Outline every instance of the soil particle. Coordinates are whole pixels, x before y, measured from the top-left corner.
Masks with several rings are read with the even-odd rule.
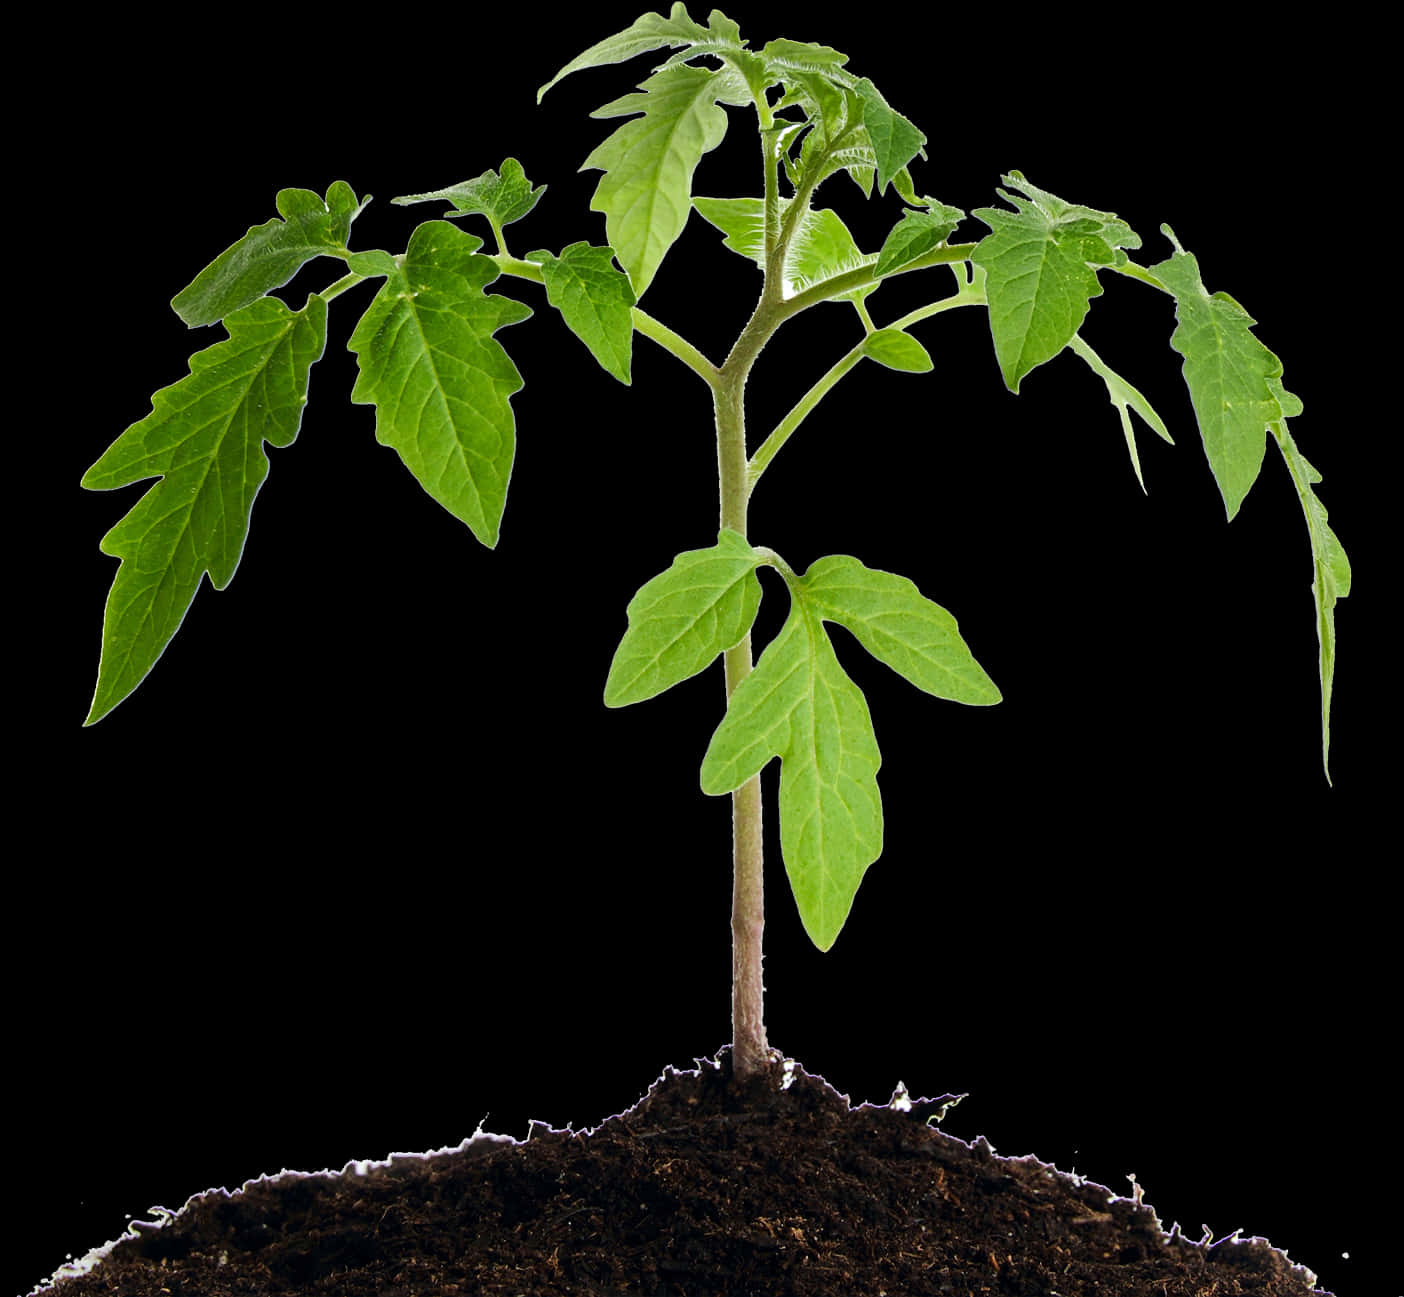
[[[690,1071],[668,1070],[637,1105],[588,1132],[534,1125],[526,1142],[480,1134],[457,1149],[349,1166],[339,1173],[289,1173],[195,1196],[160,1223],[144,1222],[36,1292],[62,1297],[289,1297],[300,1293],[356,1297],[935,1297],[1311,1297],[1315,1277],[1258,1238],[1195,1242],[1164,1231],[1150,1206],[1030,1158],[1000,1158],[982,1138],[969,1145],[929,1125],[952,1099],[912,1100],[899,1091],[889,1105],[853,1107],[824,1081],[789,1063],[743,1090],[731,1083],[728,1051]]]

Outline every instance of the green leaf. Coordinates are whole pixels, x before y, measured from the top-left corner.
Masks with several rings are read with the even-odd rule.
[[[856,79],[836,66],[821,65],[789,67],[777,60],[771,70],[783,80],[787,90],[775,111],[795,105],[802,109],[812,127],[804,139],[797,162],[785,155],[786,172],[797,189],[806,184],[812,190],[834,173],[845,170],[866,197],[871,197],[873,179],[878,167],[878,157],[863,122],[864,101],[856,89]],[[832,51],[840,62],[847,58]]]
[[[805,143],[806,150],[822,152],[835,146],[845,132],[861,120],[862,101],[835,78],[832,70],[827,67],[812,68],[768,60],[767,64],[772,74],[782,79],[787,91],[775,107],[777,111],[798,105],[815,128]]]
[[[780,801],[782,855],[805,929],[821,951],[831,947],[845,921],[864,872],[882,851],[882,810],[876,775],[881,760],[865,698],[840,667],[822,622],[829,620],[845,625],[871,653],[921,689],[936,696],[982,706],[1000,701],[1000,693],[967,649],[950,614],[922,596],[910,580],[868,568],[849,556],[830,556],[817,561],[802,578],[785,572],[793,603],[784,627],[731,697],[726,715],[713,736],[701,766],[702,791],[713,796],[738,788],[777,755],[782,761]]]
[[[1129,411],[1133,409],[1168,443],[1174,443],[1163,421],[1140,392],[1108,366],[1077,333],[1069,344],[1105,382],[1110,400],[1119,413],[1133,468],[1144,492],[1146,491]]]
[[[605,213],[608,241],[631,281],[637,298],[642,298],[667,251],[680,234],[690,212],[692,175],[702,155],[721,143],[728,121],[717,101],[736,102],[746,94],[743,78],[729,68],[717,72],[678,64],[643,81],[640,93],[627,95],[597,110],[592,117],[612,117],[640,113],[645,116],[622,125],[592,152],[581,167],[605,170],[591,202],[591,209]]]
[[[856,78],[842,69],[849,59],[847,55],[831,47],[779,38],[767,43],[759,53],[766,67],[768,83],[782,83],[785,92],[773,106],[776,113],[793,106],[801,107],[825,145],[832,144],[849,123],[849,104],[853,107],[855,116],[861,117],[861,101],[851,90]]]
[[[242,553],[254,499],[269,470],[263,441],[282,447],[292,444],[299,428],[312,364],[322,356],[326,334],[327,301],[315,294],[295,313],[277,298],[263,297],[224,318],[229,338],[191,356],[188,376],[154,394],[151,414],[124,432],[81,479],[86,489],[110,490],[155,476],[161,477],[101,542],[102,552],[122,559],[107,601],[98,681],[86,725],[96,722],[128,696],[149,672],[181,624],[205,572],[216,590],[228,586]]]
[[[903,167],[894,174],[892,183],[895,191],[901,199],[911,207],[941,209],[944,205],[937,201],[917,196],[909,168]],[[904,217],[909,213],[903,212]]]
[[[669,568],[643,585],[627,606],[628,627],[611,663],[604,696],[606,706],[617,707],[645,700],[701,672],[721,654],[741,641],[754,622],[762,592],[755,571],[764,561],[737,532],[723,528],[714,547],[680,553]]]
[[[809,209],[805,213],[787,248],[783,269],[782,295],[788,299],[807,287],[876,260],[872,255],[862,253],[841,218],[832,209]],[[752,260],[763,269],[765,264],[763,199],[757,198],[727,199],[699,197],[692,200],[699,214],[725,234],[724,246]],[[780,211],[783,218],[791,200],[782,198]],[[860,295],[856,292],[843,297]]]
[[[877,277],[891,274],[943,244],[966,214],[962,210],[935,203],[930,211],[904,211],[902,219],[889,233],[879,253],[874,273]]]
[[[436,200],[447,200],[453,204],[459,215],[480,214],[488,217],[495,226],[505,226],[521,219],[533,209],[546,189],[545,184],[532,188],[519,161],[509,157],[502,163],[500,172],[489,170],[476,177],[440,190],[394,198],[392,204],[407,205]]]
[[[1351,571],[1345,551],[1327,523],[1327,512],[1311,489],[1322,477],[1300,453],[1288,430],[1286,419],[1273,422],[1272,429],[1298,493],[1307,522],[1314,565],[1313,593],[1318,633],[1323,768],[1329,784],[1329,721],[1335,661],[1335,636],[1334,607],[1337,600],[1350,593]]]
[[[1170,346],[1184,357],[1183,370],[1207,457],[1231,520],[1260,472],[1269,424],[1300,410],[1300,402],[1281,388],[1282,362],[1249,331],[1255,322],[1238,302],[1224,292],[1208,293],[1203,284],[1196,257],[1182,251],[1168,227],[1162,227],[1177,249],[1170,258],[1148,269],[1175,296],[1177,325]]]
[[[874,331],[867,336],[864,343],[865,354],[888,368],[908,372],[930,372],[934,367],[934,362],[920,342],[903,331],[888,328]]]
[[[876,156],[877,188],[880,195],[897,173],[922,152],[926,137],[913,123],[892,109],[870,79],[862,78],[854,87],[864,104],[862,121]]]
[[[509,398],[523,386],[520,374],[493,334],[499,329],[531,317],[531,309],[512,298],[482,292],[500,273],[492,259],[475,253],[483,241],[444,221],[429,221],[415,228],[405,255],[393,259],[382,253],[353,254],[352,269],[364,275],[384,275],[387,279],[354,330],[348,348],[357,355],[360,371],[351,396],[353,403],[375,403],[377,440],[394,448],[425,490],[491,548],[497,541],[515,449],[515,424]]]
[[[358,201],[350,186],[338,180],[329,189],[325,199],[311,190],[285,188],[277,194],[276,205],[281,217],[251,229],[207,267],[170,302],[177,315],[190,327],[212,324],[287,283],[306,262],[320,255],[344,257],[351,223],[370,199]]]
[[[788,298],[851,270],[875,263],[876,255],[862,253],[842,219],[831,209],[811,209],[805,213],[799,229],[793,237],[785,259],[785,294]],[[876,284],[840,295],[832,300],[858,300],[876,289]]]
[[[701,768],[702,791],[715,796],[740,786],[774,757],[781,757],[780,806],[782,856],[804,928],[818,949],[829,950],[846,920],[865,870],[882,852],[882,810],[876,776],[881,760],[865,698],[839,665],[817,615],[800,592],[796,596],[784,627],[731,697],[726,715],[711,739]]]
[[[947,700],[982,706],[1001,702],[1001,693],[970,652],[960,635],[955,617],[923,595],[911,580],[888,572],[871,569],[850,556],[829,556],[814,563],[804,577],[805,595],[818,615],[847,627],[870,653],[924,692]]]
[[[530,253],[527,259],[541,263],[548,302],[559,310],[566,325],[583,341],[602,367],[625,385],[630,385],[633,329],[632,308],[636,300],[627,277],[613,263],[613,250],[608,247],[593,247],[582,241],[567,246],[558,258],[545,249]]]
[[[757,104],[768,102],[766,91],[774,83],[764,59],[756,53],[733,46],[728,42],[709,41],[695,46],[684,54],[675,54],[664,66],[705,53],[711,53],[732,67],[744,81],[752,99]],[[716,19],[718,11],[713,11],[712,18]]]
[[[725,247],[752,261],[763,270],[765,263],[764,232],[764,199],[754,197],[728,198],[694,197],[692,203],[702,217],[723,233]],[[791,200],[780,199],[781,216]]]
[[[736,26],[718,26],[728,22],[719,11],[713,11],[713,27],[718,30],[714,33],[692,21],[684,4],[675,2],[667,19],[656,13],[646,13],[623,31],[598,42],[561,68],[555,76],[538,90],[538,104],[549,89],[566,76],[577,71],[626,61],[640,54],[661,48],[676,48],[709,40],[715,35],[723,35]]]
[[[1126,254],[1118,249],[1139,247],[1140,239],[1112,213],[1069,204],[1031,185],[1017,171],[1003,177],[1004,183],[1019,189],[1026,198],[996,191],[1017,209],[1015,213],[987,207],[972,212],[993,230],[972,252],[972,260],[986,271],[986,293],[994,348],[1008,389],[1017,393],[1023,376],[1062,351],[1082,324],[1092,298],[1101,294],[1101,286],[1090,266],[1122,264]]]
[[[817,72],[832,76],[848,62],[848,56],[834,48],[813,43],[798,42],[785,38],[777,38],[767,43],[760,53],[779,78],[797,71]]]

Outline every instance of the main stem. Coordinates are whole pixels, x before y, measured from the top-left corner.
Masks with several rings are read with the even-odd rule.
[[[771,1055],[764,1026],[763,959],[764,902],[761,787],[759,773],[733,792],[733,888],[731,921],[733,945],[732,1007],[733,1041],[732,1060],[733,1076],[740,1083],[767,1070]],[[752,317],[717,376],[713,389],[717,436],[720,495],[720,525],[746,536],[750,487],[745,432],[744,393],[747,375],[763,344],[779,322],[777,297],[773,297],[768,285]],[[750,632],[724,655],[727,703],[753,667]]]
[[[763,954],[764,896],[761,783],[757,773],[732,793],[733,823],[733,888],[731,921],[733,949],[732,985],[733,1075],[740,1082],[763,1071],[769,1055],[763,1012]],[[745,377],[727,362],[715,392],[720,498],[720,525],[747,536],[748,487],[743,394]],[[750,631],[724,655],[727,703],[753,666]]]
[[[765,266],[761,299],[712,384],[717,435],[721,526],[747,537],[748,500],[752,485],[746,448],[744,393],[749,370],[767,340],[784,319],[782,266],[785,250],[778,189],[778,161],[773,134],[775,124],[768,104],[762,95],[757,100],[763,158]],[[733,1034],[732,1067],[734,1081],[742,1083],[765,1072],[772,1061],[764,1023],[763,954],[764,904],[762,805],[759,772],[733,792],[733,889],[731,922],[733,943],[732,1011]],[[750,631],[724,655],[727,704],[753,667]],[[807,191],[796,196],[795,206],[802,209],[809,199]]]

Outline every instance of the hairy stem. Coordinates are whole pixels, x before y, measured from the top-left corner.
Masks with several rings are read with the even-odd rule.
[[[718,370],[695,346],[660,322],[637,307],[633,307],[632,312],[633,325],[640,334],[651,339],[696,372],[710,386],[714,386],[718,377]]]
[[[733,792],[733,887],[732,910],[733,960],[732,1003],[733,1040],[732,1061],[734,1079],[740,1083],[765,1071],[772,1059],[764,1025],[763,962],[764,898],[761,788],[759,773]],[[721,525],[746,537],[750,484],[745,431],[744,394],[749,370],[770,336],[785,318],[780,289],[787,237],[774,231],[779,205],[767,202],[767,264],[761,299],[718,373],[713,391],[717,435]],[[750,632],[724,655],[727,703],[753,667]],[[773,151],[765,136],[768,195],[772,189]]]
[[[750,462],[748,470],[748,481],[752,487],[779,450],[828,391],[863,358],[866,336],[825,373],[808,391],[769,435]]]
[[[776,454],[819,402],[864,356],[867,334],[826,372],[795,405],[770,434],[751,458],[748,469],[748,485],[751,490]],[[984,301],[983,292],[968,284],[952,296],[916,309],[886,327],[903,330],[920,321],[957,306],[979,304]],[[872,321],[865,316],[865,326],[872,332]]]
[[[733,822],[732,979],[733,1076],[741,1082],[763,1070],[770,1056],[763,1015],[763,949],[764,905],[761,782],[758,773],[732,793]],[[744,415],[745,369],[734,365],[735,351],[721,371],[721,380],[714,390],[720,494],[720,525],[746,535],[749,490]],[[750,632],[724,655],[727,703],[753,667]]]
[[[781,320],[787,319],[819,303],[859,288],[877,284],[893,277],[937,265],[968,261],[976,245],[972,244],[942,245],[928,252],[888,274],[881,276],[874,275],[872,265],[858,267],[824,280],[800,292],[784,302]]]

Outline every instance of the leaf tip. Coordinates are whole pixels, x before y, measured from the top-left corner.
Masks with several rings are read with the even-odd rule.
[[[86,717],[81,725],[83,729],[89,728],[98,723],[110,713],[121,699],[107,701],[100,688],[95,692]]]

